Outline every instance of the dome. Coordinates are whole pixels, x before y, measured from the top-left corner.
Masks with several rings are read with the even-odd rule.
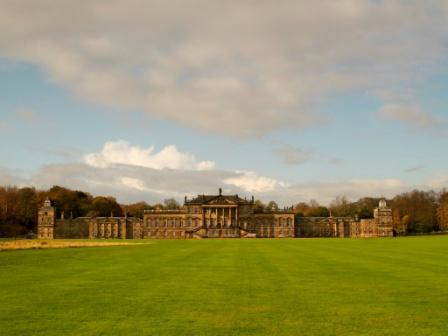
[[[386,208],[387,206],[386,200],[385,199],[381,199],[379,202],[379,208],[382,209]]]

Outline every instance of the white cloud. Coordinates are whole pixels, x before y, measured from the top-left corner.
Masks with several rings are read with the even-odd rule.
[[[363,179],[361,180],[346,180],[334,182],[324,181],[293,184],[285,188],[276,188],[270,195],[270,199],[279,199],[286,203],[301,201],[308,201],[312,199],[316,199],[322,204],[327,205],[338,196],[345,196],[352,200],[356,200],[362,197],[370,196],[375,197],[392,197],[399,193],[410,190],[417,187],[427,189],[429,185],[425,182],[420,185],[415,185],[407,183],[398,179],[381,179],[375,180]],[[438,188],[443,187],[439,184]]]
[[[129,188],[136,189],[140,191],[144,191],[147,190],[143,181],[137,178],[129,177],[121,177],[121,179],[120,180],[123,185]]]
[[[325,181],[290,184],[266,177],[261,177],[254,173],[245,171],[236,172],[217,170],[200,171],[190,170],[160,170],[138,166],[116,165],[105,168],[100,168],[82,164],[55,164],[44,166],[36,173],[31,176],[25,177],[0,168],[0,185],[35,186],[39,188],[49,188],[54,185],[59,185],[74,189],[87,191],[95,195],[110,195],[116,197],[119,201],[124,203],[135,202],[143,200],[152,203],[160,202],[164,199],[173,197],[182,202],[184,195],[190,197],[200,194],[216,194],[220,186],[229,194],[238,194],[243,197],[253,195],[258,199],[265,201],[274,200],[283,205],[290,205],[296,202],[305,201],[316,199],[319,203],[328,205],[337,196],[346,196],[353,201],[365,196],[380,197],[392,197],[399,193],[416,189],[426,190],[433,189],[440,190],[448,185],[448,174],[435,175],[416,183],[405,182],[397,178],[372,180],[344,180],[333,182]]]
[[[419,1],[323,0],[284,0],[280,7],[276,1],[253,2],[249,1],[173,1],[165,2],[129,0],[74,2],[69,0],[32,2],[24,0],[2,0],[0,16],[0,56],[32,62],[44,67],[52,80],[69,88],[79,97],[123,109],[140,109],[151,115],[180,123],[203,131],[243,136],[258,135],[280,129],[299,129],[326,120],[318,112],[318,105],[334,94],[349,91],[370,92],[387,91],[394,92],[405,86],[413,88],[421,85],[425,78],[438,70],[446,56],[448,28],[446,24],[448,13],[446,1],[435,0]]]
[[[94,167],[100,167],[104,168],[116,164],[121,164],[132,165],[156,169],[163,169],[167,168],[172,169],[197,170],[209,170],[215,168],[215,162],[211,161],[203,161],[197,162],[193,154],[180,152],[174,145],[168,145],[158,152],[154,153],[154,147],[144,148],[137,146],[132,146],[126,141],[110,141],[105,143],[100,153],[91,153],[84,156],[84,162]]]
[[[260,193],[272,191],[280,187],[280,188],[287,187],[286,183],[268,177],[258,176],[255,172],[247,171],[236,171],[237,176],[229,178],[223,180],[224,183],[228,185],[232,185],[242,189],[248,192],[260,192]]]

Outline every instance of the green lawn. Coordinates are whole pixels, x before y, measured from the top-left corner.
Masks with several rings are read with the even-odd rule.
[[[383,239],[288,239],[152,241],[147,245],[39,250],[8,251],[0,253],[0,335],[448,335],[448,236]]]

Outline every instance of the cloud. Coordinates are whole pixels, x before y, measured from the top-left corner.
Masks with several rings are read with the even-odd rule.
[[[130,0],[75,2],[67,0],[30,2],[23,0],[3,0],[0,15],[0,57],[36,63],[46,70],[51,80],[68,88],[82,99],[116,107],[123,111],[142,110],[152,116],[169,120],[206,132],[243,136],[255,136],[278,130],[298,129],[322,123],[326,118],[319,113],[319,106],[334,94],[350,91],[364,92],[395,91],[404,86],[417,87],[429,76],[437,71],[445,59],[448,9],[446,2],[437,0],[419,1],[376,1],[366,0],[282,1],[281,7],[274,0],[256,3],[249,1],[173,1],[165,2]]]
[[[12,128],[10,124],[6,122],[2,121],[0,121],[0,131],[4,132],[8,132],[12,130]]]
[[[21,186],[25,185],[28,181],[27,179],[17,174],[17,172],[12,172],[14,171],[4,168],[0,167],[0,186]]]
[[[260,193],[272,191],[279,187],[285,187],[288,185],[284,182],[280,181],[270,178],[257,176],[256,172],[246,171],[236,171],[237,176],[225,179],[222,181],[226,184],[235,186],[249,192],[260,192]]]
[[[209,170],[215,168],[215,162],[211,161],[203,161],[197,162],[193,154],[180,152],[174,145],[169,145],[165,147],[157,153],[154,153],[154,147],[144,148],[137,146],[132,146],[126,141],[110,141],[105,143],[100,153],[91,153],[84,156],[85,163],[94,167],[99,167],[104,168],[116,164],[121,164],[132,165],[156,169],[167,169],[202,170]]]
[[[137,178],[129,177],[122,177],[121,179],[121,183],[125,186],[132,189],[136,189],[140,191],[144,191],[148,189],[145,187],[145,183],[141,180]]]
[[[95,167],[85,164],[70,164],[55,164],[43,166],[40,170],[28,177],[20,176],[13,172],[0,168],[0,185],[35,186],[39,188],[49,188],[54,185],[59,185],[74,189],[87,191],[95,195],[108,195],[116,197],[120,202],[129,203],[143,200],[152,203],[158,203],[164,199],[173,197],[182,202],[184,195],[191,197],[200,194],[217,194],[219,186],[223,188],[227,194],[238,194],[243,197],[253,195],[258,199],[265,201],[275,200],[282,205],[290,205],[297,202],[315,199],[322,204],[327,205],[338,196],[345,196],[354,201],[364,196],[381,197],[392,197],[399,193],[417,189],[426,190],[433,189],[440,190],[448,185],[448,176],[442,174],[431,177],[418,183],[405,182],[399,179],[353,179],[337,181],[318,181],[303,183],[288,183],[267,177],[259,176],[253,172],[241,171],[237,172],[218,170],[209,170],[205,171],[164,169],[160,170],[146,167],[117,164],[104,168]]]
[[[410,128],[414,130],[429,129],[433,129],[439,127],[442,123],[444,126],[448,126],[448,119],[438,118],[422,110],[420,106],[413,104],[387,104],[379,110],[379,115],[381,118],[388,119],[400,122],[406,125]]]
[[[292,146],[286,146],[282,147],[273,149],[273,154],[280,158],[283,163],[290,165],[296,165],[304,163],[308,161],[312,158],[312,151],[304,150],[300,148]]]
[[[28,123],[32,123],[36,122],[39,118],[38,114],[33,110],[32,109],[24,108],[20,108],[15,111],[15,115],[21,120]]]
[[[421,171],[425,168],[424,167],[423,165],[419,165],[417,166],[411,167],[404,170],[403,172],[406,173],[412,173]]]
[[[344,164],[344,160],[336,157],[331,157],[329,158],[328,159],[328,163],[329,163],[333,165],[340,165]]]

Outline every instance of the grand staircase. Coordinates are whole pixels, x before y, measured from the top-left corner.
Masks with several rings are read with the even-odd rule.
[[[257,237],[255,233],[249,232],[238,227],[236,228],[214,228],[197,227],[193,228],[190,228],[185,231],[193,237],[198,239],[205,238],[251,238]]]

